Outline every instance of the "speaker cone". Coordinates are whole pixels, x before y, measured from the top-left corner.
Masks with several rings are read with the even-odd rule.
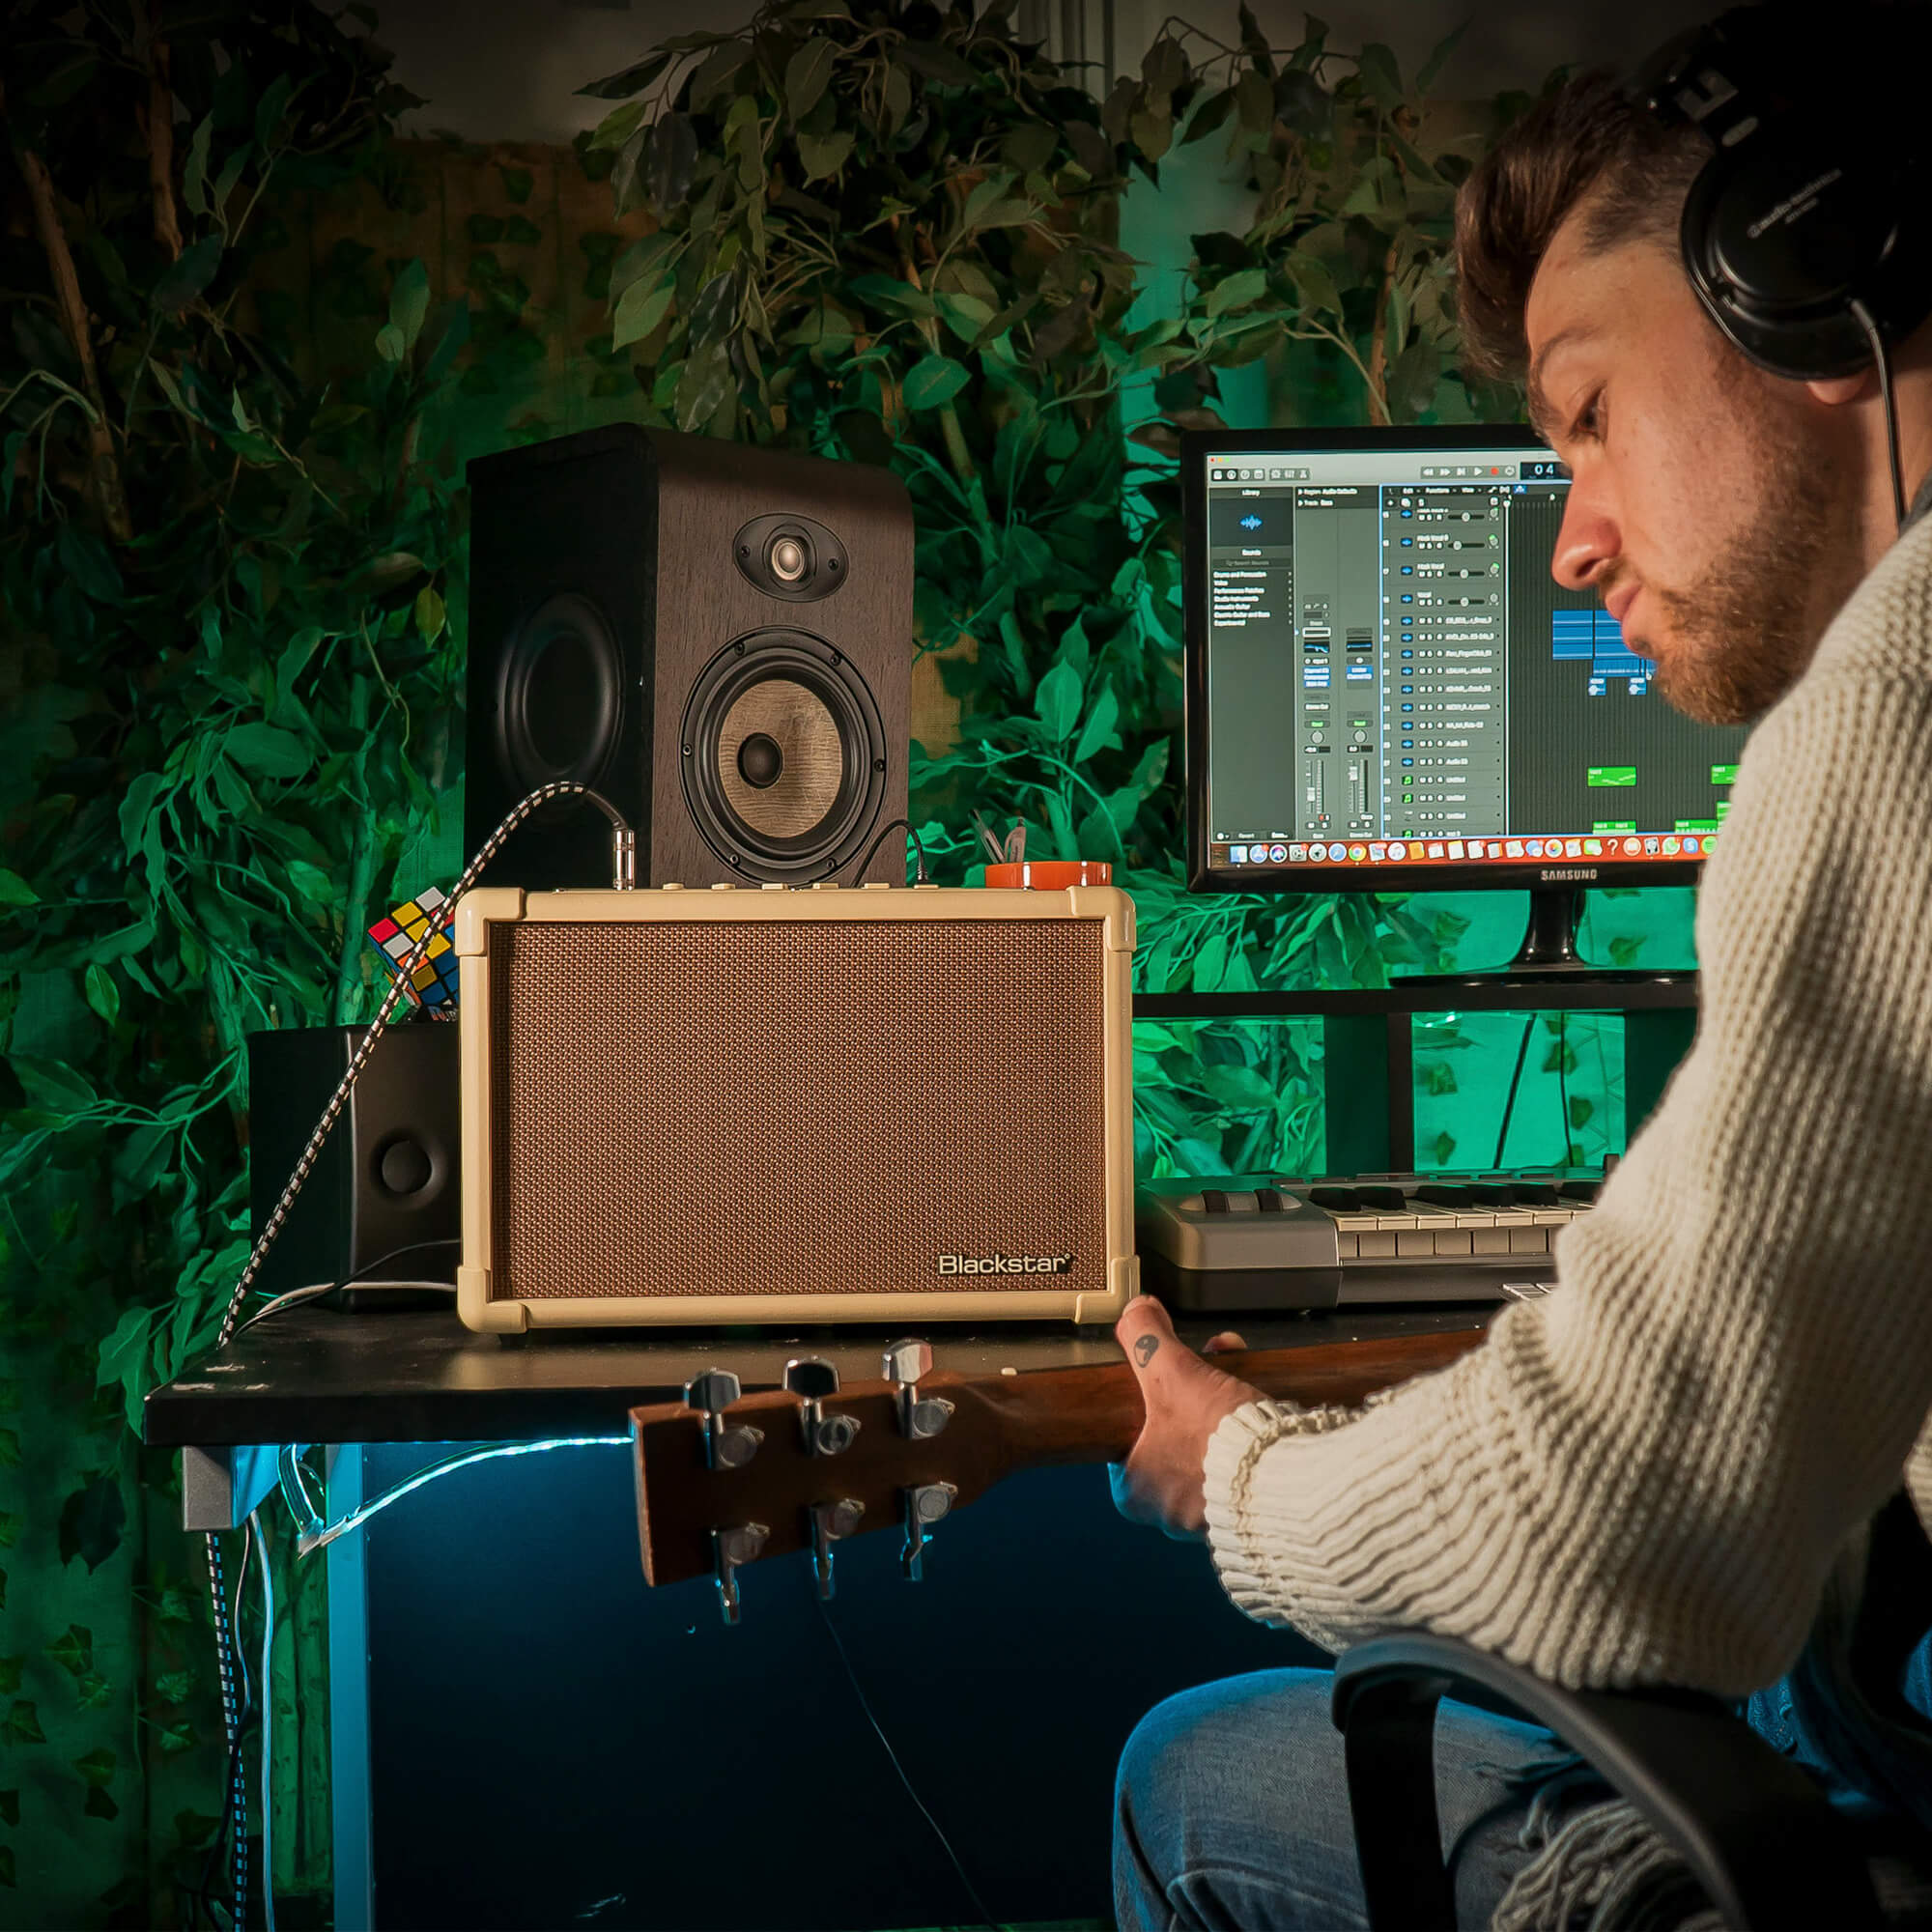
[[[706,665],[688,699],[681,736],[681,765],[687,801],[707,841],[728,865],[750,877],[794,884],[835,872],[855,858],[877,823],[885,788],[886,755],[878,709],[863,679],[838,650],[806,633],[773,630],[735,640]]]
[[[524,620],[504,656],[497,691],[497,750],[522,795],[549,781],[570,780],[595,786],[604,775],[621,732],[622,716],[621,654],[599,610],[581,594],[567,592],[550,596]],[[581,801],[567,798],[543,809],[547,818],[579,809]]]

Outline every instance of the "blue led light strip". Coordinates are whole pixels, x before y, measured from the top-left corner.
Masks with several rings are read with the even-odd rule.
[[[632,1446],[630,1435],[563,1437],[526,1442],[497,1444],[464,1452],[428,1466],[352,1510],[334,1523],[325,1525],[313,1510],[297,1469],[293,1488],[288,1479],[293,1458],[285,1454],[283,1459],[284,1495],[300,1527],[297,1554],[304,1556],[356,1528],[384,1508],[443,1476],[486,1461],[568,1448]]]

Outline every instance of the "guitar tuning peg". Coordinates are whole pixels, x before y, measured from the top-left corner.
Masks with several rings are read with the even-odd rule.
[[[928,1525],[941,1520],[947,1515],[957,1494],[956,1487],[949,1483],[940,1482],[908,1487],[902,1491],[902,1519],[906,1539],[901,1554],[901,1570],[906,1580],[919,1581],[923,1577],[923,1549],[929,1539]]]
[[[865,1512],[863,1501],[850,1497],[811,1506],[812,1554],[818,1597],[828,1602],[834,1597],[833,1544],[854,1533]]]
[[[932,1370],[933,1352],[928,1342],[907,1337],[886,1347],[883,1373],[896,1387],[900,1432],[910,1439],[926,1439],[942,1432],[954,1411],[954,1404],[942,1398],[920,1398],[917,1383]]]
[[[766,1525],[754,1522],[711,1531],[715,1579],[723,1621],[728,1626],[736,1626],[740,1620],[740,1596],[736,1576],[738,1568],[756,1560],[770,1535]]]
[[[683,1397],[687,1406],[702,1412],[705,1417],[704,1438],[707,1468],[739,1467],[750,1462],[764,1438],[762,1431],[749,1425],[725,1425],[723,1412],[739,1400],[742,1391],[739,1378],[730,1370],[713,1367],[686,1383]]]
[[[828,1360],[813,1357],[789,1359],[784,1370],[784,1387],[801,1398],[801,1431],[808,1453],[817,1456],[834,1456],[849,1448],[861,1426],[852,1415],[824,1415],[823,1401],[838,1392],[839,1378],[836,1366]]]

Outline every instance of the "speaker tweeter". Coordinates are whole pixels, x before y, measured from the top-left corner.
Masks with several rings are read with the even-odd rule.
[[[746,525],[734,539],[733,555],[739,569],[756,588],[771,596],[799,602],[818,600],[839,589],[849,577],[849,557],[836,533],[814,520],[793,515],[760,517]]]

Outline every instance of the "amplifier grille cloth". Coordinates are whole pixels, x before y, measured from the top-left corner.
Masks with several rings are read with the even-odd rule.
[[[961,1291],[1105,1290],[1103,928],[1098,921],[615,922],[604,924],[503,923],[491,931],[493,1298]],[[939,1275],[939,1254],[1072,1254],[1065,1274]]]

